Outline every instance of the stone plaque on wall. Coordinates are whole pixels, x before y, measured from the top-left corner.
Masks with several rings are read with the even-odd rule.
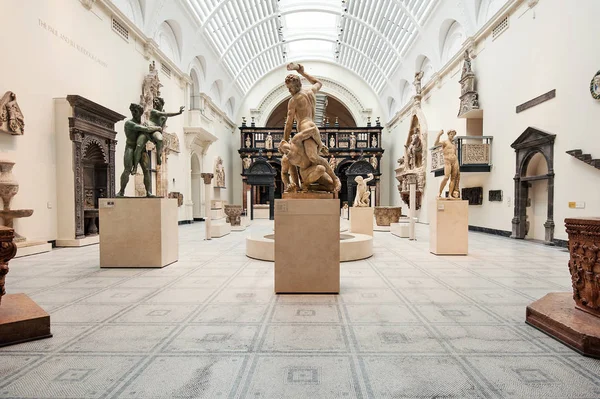
[[[490,202],[502,202],[503,198],[503,194],[502,190],[489,190],[489,198],[488,198]]]
[[[462,191],[462,199],[464,200],[468,200],[470,206],[471,205],[482,205],[483,192],[483,188],[481,187],[474,187],[470,188],[463,188]]]

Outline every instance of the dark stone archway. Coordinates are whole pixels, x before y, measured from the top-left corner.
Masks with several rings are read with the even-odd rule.
[[[548,187],[547,219],[544,224],[545,230],[545,243],[549,245],[554,245],[554,229],[555,225],[553,219],[554,181],[554,143],[556,135],[546,133],[534,128],[528,127],[510,146],[515,149],[516,155],[516,172],[514,178],[515,185],[514,202],[514,217],[512,220],[512,233],[511,237],[517,239],[524,239],[527,232],[527,217],[526,212],[528,193],[531,181],[543,180],[547,180]],[[548,169],[547,174],[538,176],[527,176],[527,168],[533,156],[540,152],[546,160]]]
[[[378,182],[378,175],[372,165],[367,161],[363,159],[359,159],[346,169],[348,204],[349,206],[353,205],[357,184],[355,180],[356,176],[362,176],[363,178],[367,178],[369,173],[371,173],[377,177],[368,183],[369,186],[377,186]]]
[[[276,171],[264,157],[258,157],[249,168],[242,173],[242,176],[246,177],[246,183],[251,186],[251,190],[254,191],[256,186],[267,186],[269,190],[269,216],[270,220],[274,220],[274,201],[275,181]],[[251,204],[248,205],[250,212],[251,220],[254,220],[254,205],[253,201],[254,195],[251,195]]]

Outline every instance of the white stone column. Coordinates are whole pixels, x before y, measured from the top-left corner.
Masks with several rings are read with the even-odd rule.
[[[375,187],[370,187],[370,198],[371,204],[370,206],[374,208],[375,207],[376,189]]]
[[[409,210],[409,240],[416,240],[415,234],[416,204],[416,191],[417,181],[416,176],[412,175],[407,176],[409,185],[409,203],[410,201]]]
[[[205,186],[205,216],[206,236],[206,240],[211,240],[211,193],[213,173],[202,173],[201,176],[203,178]]]
[[[251,206],[251,193],[252,189],[251,188],[253,186],[249,186],[250,188],[246,192],[246,202],[247,206],[246,213],[246,218],[248,223],[250,222]]]

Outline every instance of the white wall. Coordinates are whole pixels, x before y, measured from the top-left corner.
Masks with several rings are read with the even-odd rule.
[[[147,74],[149,61],[144,58],[142,43],[132,35],[128,43],[111,30],[111,14],[97,1],[90,12],[77,1],[60,1],[29,0],[26,7],[19,0],[8,0],[0,2],[0,22],[12,39],[3,41],[2,48],[6,60],[0,64],[0,75],[4,78],[0,88],[1,93],[10,90],[15,92],[25,119],[25,134],[21,136],[0,135],[0,151],[17,162],[13,171],[21,189],[12,202],[12,209],[34,208],[33,216],[15,221],[15,227],[19,233],[33,240],[52,240],[57,238],[57,167],[54,98],[64,98],[70,94],[78,94],[130,118],[129,103],[139,101],[143,77]],[[186,118],[182,116],[169,118],[167,131],[178,134],[182,153],[169,155],[169,191],[185,192],[190,183],[190,153],[186,148],[183,128]],[[166,110],[171,112],[188,103],[187,89],[184,82],[159,73],[162,84],[161,93],[166,102]],[[218,153],[223,157],[229,173],[232,166],[228,150],[232,131],[222,122],[216,122],[213,128],[220,141],[209,150],[204,170],[212,170],[212,157]],[[116,150],[116,190],[119,190],[119,178],[123,167],[122,160],[125,142],[122,121],[116,125],[118,143]],[[182,206],[179,219],[189,219]],[[128,192],[133,193],[134,180],[130,178]],[[210,72],[210,77],[219,76],[214,67]]]
[[[493,136],[493,165],[491,173],[462,173],[461,187],[484,186],[483,206],[469,206],[469,224],[488,228],[511,231],[512,225],[514,198],[515,151],[509,145],[529,126],[557,135],[554,149],[555,157],[555,198],[554,202],[555,238],[566,239],[563,222],[565,217],[594,216],[600,215],[600,194],[589,187],[596,187],[600,181],[600,171],[566,154],[567,150],[580,148],[600,159],[600,141],[594,138],[600,107],[600,102],[592,99],[589,92],[589,82],[600,66],[600,53],[593,32],[597,23],[590,16],[600,14],[600,2],[589,0],[578,1],[576,7],[559,0],[542,0],[532,9],[528,9],[527,2],[522,3],[509,18],[510,28],[493,41],[490,35],[478,47],[479,54],[473,61],[473,68],[477,77],[480,105],[484,111],[483,134]],[[465,135],[465,121],[456,117],[459,105],[460,86],[458,66],[443,78],[441,88],[435,87],[427,94],[422,106],[430,129],[428,147],[432,147],[436,131],[456,129],[459,135]],[[392,149],[395,158],[401,156],[410,121],[406,117],[389,131],[393,139]],[[516,115],[514,107],[555,88],[556,98]],[[435,197],[441,179],[427,173],[427,201]],[[503,189],[504,199],[503,203],[491,203],[487,201],[488,190]],[[586,203],[586,209],[569,209],[568,201],[582,201]],[[400,201],[397,191],[392,191],[392,202],[399,205]],[[427,222],[427,216],[422,214],[421,221]]]

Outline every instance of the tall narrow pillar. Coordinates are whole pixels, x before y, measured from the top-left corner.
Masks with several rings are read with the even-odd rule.
[[[211,237],[211,194],[212,190],[211,190],[213,174],[211,173],[201,173],[201,177],[203,178],[205,186],[205,217],[206,235],[205,239],[210,241]]]
[[[409,187],[409,240],[416,240],[415,230],[416,208],[417,204],[416,197],[416,190],[417,182],[416,175],[409,175],[407,176]]]
[[[376,205],[376,191],[375,187],[370,187],[370,200],[371,204],[370,206],[374,208]]]
[[[251,207],[252,209],[251,196],[252,186],[249,186],[246,192],[246,215],[249,221],[251,218]]]

